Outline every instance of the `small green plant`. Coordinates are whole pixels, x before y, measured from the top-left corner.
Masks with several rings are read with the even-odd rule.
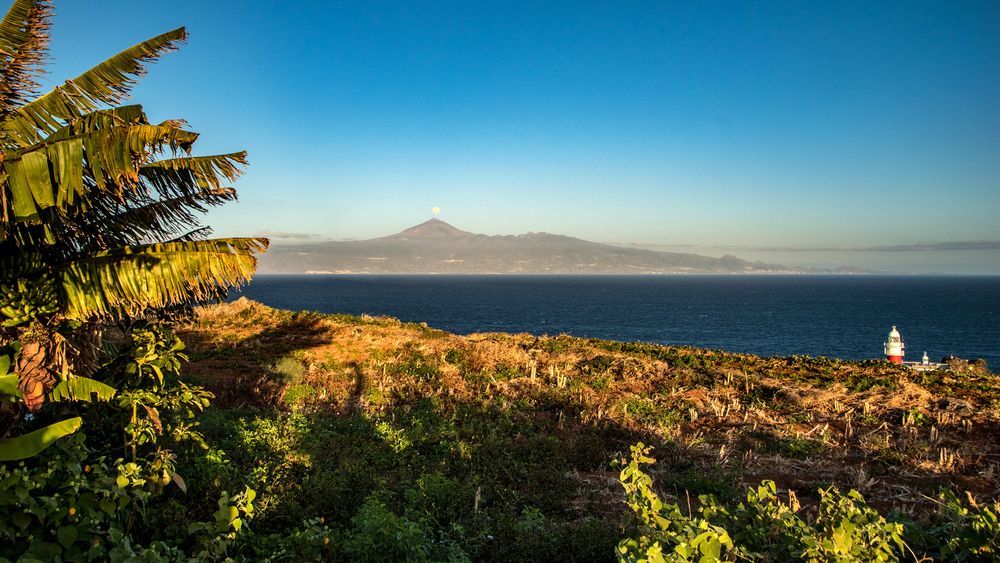
[[[282,533],[276,533],[256,537],[250,545],[253,555],[247,559],[264,562],[279,561],[320,561],[334,559],[333,555],[339,546],[338,535],[325,521],[323,517],[305,519],[300,526]]]
[[[375,426],[375,430],[378,436],[384,440],[394,452],[401,453],[411,446],[412,442],[407,437],[405,431],[395,428],[386,421],[379,421]]]
[[[825,448],[821,441],[807,438],[788,437],[776,440],[773,444],[774,449],[773,451],[788,459],[797,459],[801,460],[808,459],[818,454]]]
[[[729,500],[734,498],[741,492],[733,485],[737,477],[724,467],[718,465],[707,467],[696,464],[692,464],[686,468],[679,468],[675,467],[664,477],[663,484],[664,489],[672,489],[679,495],[689,494],[694,495],[700,495],[709,494],[722,499]]]
[[[657,403],[653,399],[642,397],[631,397],[622,404],[623,411],[627,420],[634,420],[640,423],[668,428],[686,421],[685,405]]]
[[[444,361],[450,364],[463,367],[468,363],[468,354],[466,351],[459,349],[454,348],[447,350],[444,356]]]
[[[256,497],[256,492],[247,486],[243,492],[231,497],[224,490],[217,504],[218,508],[214,514],[214,520],[210,522],[196,522],[188,526],[188,533],[199,539],[198,546],[198,559],[220,559],[225,556],[230,543],[234,541],[245,525],[253,517],[254,509],[253,502]]]
[[[129,332],[130,345],[119,351],[119,360],[125,359],[124,369],[118,371],[115,364],[110,365],[105,373],[119,388],[115,403],[123,420],[124,441],[129,451],[129,462],[144,472],[146,481],[150,487],[161,489],[172,481],[182,489],[186,489],[185,483],[175,469],[175,449],[190,444],[207,450],[204,439],[193,419],[209,405],[213,395],[203,388],[185,383],[179,377],[180,363],[188,358],[183,354],[184,344],[168,327],[161,325],[151,325]]]
[[[929,527],[911,524],[909,532],[916,540],[917,546],[929,556],[939,560],[960,561],[994,561],[1000,558],[1000,523],[998,505],[986,506],[979,506],[969,494],[965,502],[951,490],[943,490],[939,496],[939,517],[936,523]]]
[[[642,471],[642,466],[656,462],[649,455],[651,448],[640,443],[631,447],[631,457],[621,470],[619,479],[626,493],[626,503],[634,512],[638,521],[638,537],[622,539],[617,548],[618,561],[638,562],[643,561],[655,562],[662,561],[707,561],[720,560],[724,553],[733,549],[733,541],[725,529],[713,525],[706,519],[698,517],[685,517],[677,504],[665,504],[652,489],[652,478]]]
[[[403,351],[399,358],[394,362],[389,363],[386,367],[386,374],[396,376],[407,376],[412,377],[418,381],[428,383],[436,383],[440,381],[441,375],[440,369],[436,364],[432,362],[416,349],[404,347]]]
[[[583,360],[577,364],[577,367],[581,373],[590,374],[605,374],[611,370],[615,363],[613,357],[603,355],[599,355],[587,360]]]
[[[606,391],[610,388],[612,381],[611,377],[604,375],[591,377],[586,383],[595,391],[600,392]]]

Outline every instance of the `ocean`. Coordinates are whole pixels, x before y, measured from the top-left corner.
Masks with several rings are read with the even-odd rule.
[[[771,356],[806,355],[851,359],[882,358],[884,340],[893,325],[897,326],[906,345],[906,361],[919,361],[925,350],[933,362],[949,355],[985,359],[993,372],[1000,371],[1000,276],[857,276],[679,275],[675,276],[363,275],[260,276],[232,297],[242,295],[277,308],[333,313],[386,315],[460,334],[480,332],[522,332],[553,335],[564,334],[605,339],[684,345]]]

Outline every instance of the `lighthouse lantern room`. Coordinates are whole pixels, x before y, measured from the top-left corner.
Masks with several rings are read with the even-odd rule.
[[[893,326],[888,336],[888,340],[884,345],[884,352],[888,360],[893,363],[899,364],[903,363],[904,350],[905,346],[897,329],[896,326]]]

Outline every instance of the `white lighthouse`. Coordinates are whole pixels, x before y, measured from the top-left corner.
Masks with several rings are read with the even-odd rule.
[[[896,326],[893,326],[888,336],[888,340],[884,345],[884,352],[888,360],[893,363],[899,364],[903,363],[904,350],[905,346],[897,329]]]

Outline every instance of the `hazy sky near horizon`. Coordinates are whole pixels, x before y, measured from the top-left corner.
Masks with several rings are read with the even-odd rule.
[[[189,43],[153,66],[134,97],[154,120],[182,117],[201,135],[196,154],[248,149],[252,166],[237,185],[242,201],[212,211],[207,219],[219,235],[270,233],[333,239],[361,239],[389,234],[426,220],[438,206],[441,218],[465,230],[493,234],[547,231],[603,242],[635,243],[807,265],[853,264],[887,270],[1000,273],[1000,2],[546,2],[216,1],[56,0],[50,78],[61,81],[150,36],[184,24],[191,35]]]

